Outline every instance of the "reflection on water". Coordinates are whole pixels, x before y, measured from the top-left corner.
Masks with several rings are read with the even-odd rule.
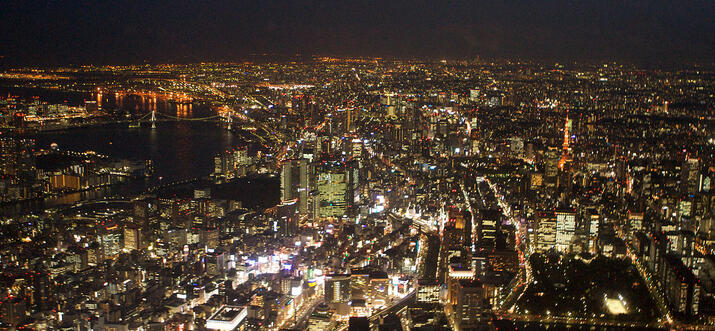
[[[84,151],[91,150],[120,159],[152,160],[155,168],[155,175],[150,178],[85,192],[69,194],[59,197],[53,197],[38,201],[25,202],[0,208],[1,214],[25,212],[109,196],[130,195],[141,191],[150,185],[209,175],[214,169],[214,156],[226,150],[245,145],[244,141],[216,123],[192,121],[159,122],[155,130],[146,125],[139,128],[129,128],[128,124],[111,124],[79,129],[39,133],[32,136],[36,139],[37,148],[47,149],[53,143],[57,143],[61,150]],[[14,89],[9,93],[25,97],[40,96],[41,100],[52,103],[63,102],[70,104],[81,104],[88,98],[96,100],[105,109],[113,109],[134,114],[155,110],[159,113],[179,117],[203,117],[212,115],[212,110],[206,105],[175,102],[159,96],[99,92],[94,94],[84,93],[58,93],[54,91],[31,89]],[[0,94],[7,95],[8,91],[0,89]]]
[[[139,128],[130,128],[125,124],[114,124],[57,132],[40,133],[35,135],[38,148],[47,148],[53,143],[58,144],[59,148],[65,150],[83,151],[90,150],[117,158],[126,159],[153,160],[156,172],[156,177],[162,177],[166,180],[174,180],[207,175],[213,171],[214,165],[213,157],[220,152],[245,144],[242,140],[238,138],[217,123],[189,121],[180,122],[159,122],[155,130],[146,125]]]
[[[141,180],[136,182],[122,184],[109,187],[103,187],[88,191],[70,193],[36,200],[25,201],[0,207],[0,215],[5,215],[9,216],[25,214],[29,212],[37,212],[49,208],[73,205],[81,201],[85,201],[101,199],[106,197],[128,196],[140,192],[144,186]]]
[[[139,128],[130,128],[125,124],[112,124],[80,129],[34,134],[38,148],[46,149],[55,142],[61,150],[83,151],[92,150],[98,153],[122,159],[152,160],[155,168],[154,176],[92,191],[69,194],[61,197],[54,197],[39,201],[22,203],[17,206],[3,207],[3,213],[15,211],[34,210],[86,200],[118,195],[131,195],[142,191],[148,186],[180,180],[209,175],[214,169],[214,156],[226,150],[245,145],[244,141],[216,123],[189,121],[185,122],[159,122],[155,130],[147,126]]]
[[[196,104],[187,98],[179,97],[175,97],[171,95],[157,94],[127,93],[115,92],[111,94],[106,94],[99,92],[92,96],[102,108],[106,110],[117,109],[123,110],[135,115],[140,115],[155,111],[158,113],[184,118],[201,117],[213,115],[214,112],[208,106],[201,104]],[[193,114],[196,107],[197,113]]]
[[[64,103],[73,106],[83,105],[86,100],[95,100],[100,108],[109,112],[117,111],[128,112],[134,115],[140,115],[155,111],[159,113],[179,117],[204,117],[216,114],[210,107],[202,103],[194,102],[188,96],[169,93],[131,92],[98,90],[92,93],[80,92],[67,92],[35,88],[16,88],[0,87],[0,96],[5,97],[11,95],[29,99],[37,96],[40,100],[51,104]]]

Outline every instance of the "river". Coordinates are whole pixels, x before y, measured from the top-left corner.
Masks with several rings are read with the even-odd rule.
[[[246,146],[247,142],[235,134],[226,130],[217,123],[193,121],[181,121],[177,122],[157,122],[157,128],[153,129],[147,125],[137,128],[130,128],[127,123],[101,125],[90,127],[38,133],[31,136],[36,139],[36,149],[47,149],[55,142],[59,149],[80,152],[91,150],[114,158],[127,159],[152,160],[155,170],[154,176],[145,180],[135,180],[131,182],[101,189],[3,206],[0,210],[2,214],[19,214],[77,202],[81,200],[90,200],[117,195],[131,195],[141,191],[150,185],[209,175],[214,170],[214,156],[229,149]],[[202,105],[179,104],[143,97],[110,93],[110,97],[98,96],[104,102],[103,107],[111,107],[113,111],[148,112],[153,108],[159,112],[187,118],[206,116],[212,110]],[[55,91],[32,89],[9,90],[5,88],[0,93],[9,93],[27,98],[39,96],[40,100],[52,103],[61,102],[66,98],[68,104],[77,104],[84,101],[82,93],[70,93],[63,95]],[[96,93],[83,96],[97,99]]]

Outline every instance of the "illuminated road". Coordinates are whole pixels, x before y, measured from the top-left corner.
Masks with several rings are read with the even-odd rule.
[[[522,239],[525,238],[525,228],[518,219],[514,218],[511,212],[511,208],[504,201],[498,187],[486,178],[484,179],[493,193],[496,200],[502,211],[503,215],[509,219],[510,223],[514,225],[516,230],[515,236],[516,248],[519,254],[520,264],[521,267],[517,276],[520,281],[516,287],[512,290],[503,302],[500,310],[507,311],[511,314],[514,313],[515,305],[527,289],[532,280],[531,267],[528,258],[528,253],[526,253],[521,249]],[[528,250],[527,242],[523,241],[527,252]]]
[[[373,315],[369,318],[371,323],[375,323],[381,318],[386,316],[392,313],[396,313],[405,307],[409,304],[415,299],[416,295],[416,290],[412,290],[412,291],[408,293],[402,298],[398,300],[391,303],[388,307]]]
[[[322,295],[318,295],[318,296],[309,302],[304,303],[298,313],[299,315],[295,318],[295,322],[291,324],[291,328],[304,328],[305,324],[308,320],[317,306],[324,302],[324,299]]]

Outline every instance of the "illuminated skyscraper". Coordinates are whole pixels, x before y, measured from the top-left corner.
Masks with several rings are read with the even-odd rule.
[[[330,161],[325,161],[318,170],[316,183],[318,194],[315,203],[317,217],[322,218],[330,218],[332,217],[339,218],[347,214],[348,206],[348,199],[349,179],[344,162]]]
[[[309,211],[309,186],[310,166],[307,159],[291,159],[284,162],[281,168],[281,201],[285,202],[292,201],[297,199],[298,206],[298,210],[301,215],[306,215]]]
[[[459,279],[455,285],[457,288],[455,297],[450,297],[450,303],[454,312],[457,322],[461,329],[466,329],[471,327],[475,327],[485,319],[482,317],[485,294],[482,282],[470,279]]]
[[[141,248],[141,240],[142,242],[141,233],[141,228],[131,225],[127,225],[124,230],[124,249],[129,251],[133,250],[137,250]]]
[[[556,229],[557,223],[554,213],[544,212],[538,214],[536,220],[536,244],[534,247],[536,252],[542,252],[547,251],[555,246],[556,242]]]
[[[597,240],[600,221],[600,216],[594,208],[589,208],[586,213],[586,218],[588,222],[587,226],[588,234],[588,250],[592,252],[596,252],[596,246]]]
[[[479,214],[478,229],[479,238],[478,239],[478,247],[486,249],[495,249],[496,245],[496,234],[499,228],[501,213],[497,210],[480,210]]]
[[[335,274],[326,276],[325,281],[325,301],[327,304],[346,303],[350,301],[351,297],[351,289],[350,287],[351,279],[350,275]]]
[[[565,212],[561,211],[556,213],[556,249],[562,252],[568,251],[572,242],[575,231],[575,214],[572,212]]]
[[[699,160],[696,158],[687,158],[684,162],[681,168],[681,189],[684,194],[693,194],[698,191],[700,175],[699,166]]]

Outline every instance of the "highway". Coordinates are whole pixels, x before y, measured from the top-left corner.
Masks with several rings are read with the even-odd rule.
[[[311,301],[304,303],[298,313],[299,315],[294,319],[295,323],[292,323],[291,328],[297,328],[304,329],[309,318],[317,306],[324,302],[324,297],[321,295],[316,295]]]
[[[413,290],[407,294],[402,298],[396,301],[393,301],[390,306],[374,314],[369,318],[371,323],[372,324],[378,322],[380,318],[382,318],[390,314],[398,312],[409,304],[413,302],[416,296],[416,290]]]

